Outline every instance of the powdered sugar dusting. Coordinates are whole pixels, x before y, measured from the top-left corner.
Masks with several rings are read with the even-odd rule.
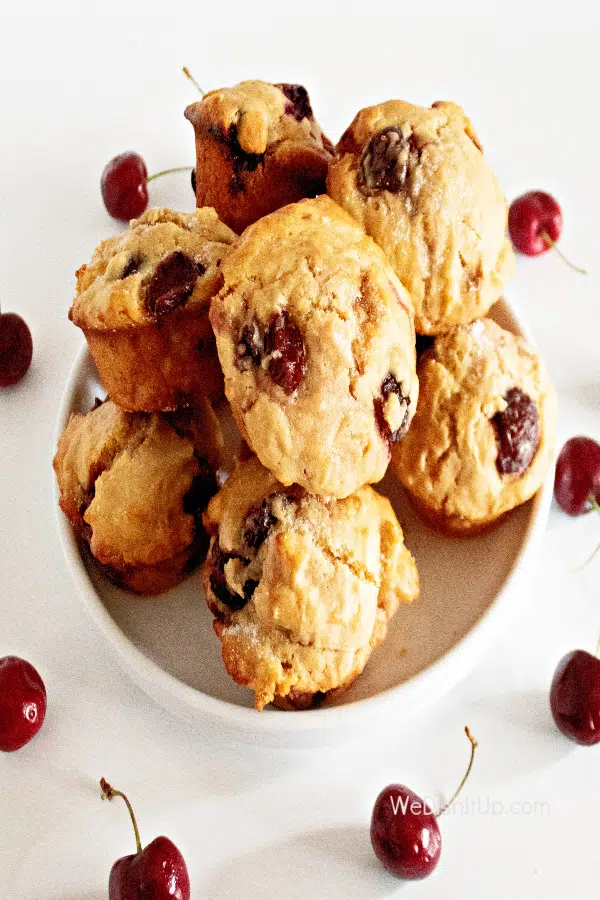
[[[253,622],[239,622],[223,629],[223,634],[233,637],[243,637],[251,643],[258,646],[260,642],[259,640],[257,623]]]

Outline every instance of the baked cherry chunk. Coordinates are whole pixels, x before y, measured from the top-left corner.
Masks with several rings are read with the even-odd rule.
[[[363,151],[359,164],[358,177],[359,188],[366,194],[387,191],[394,193],[400,192],[405,186],[410,174],[410,168],[418,163],[421,153],[426,143],[415,132],[406,137],[399,126],[389,126],[373,136]]]
[[[376,421],[382,437],[389,443],[395,443],[402,438],[408,429],[408,422],[410,405],[409,404],[409,398],[404,396],[401,385],[392,373],[388,373],[383,380],[381,386],[381,397],[374,401]],[[391,394],[397,394],[401,407],[404,411],[401,425],[393,432],[384,415],[385,403]]]
[[[218,127],[209,127],[209,132],[215,138],[226,145],[229,158],[232,162],[233,169],[229,185],[229,191],[234,196],[244,191],[244,173],[253,172],[264,162],[264,153],[249,153],[243,150],[239,142],[237,126],[234,122],[226,131]]]
[[[261,336],[257,323],[254,320],[242,329],[236,351],[236,364],[240,371],[247,371],[253,364],[259,365],[262,360],[264,353],[264,340]]]
[[[306,118],[313,119],[313,114],[308,93],[302,85],[283,83],[275,85],[284,93],[288,101],[285,107],[285,113],[294,117],[297,121],[301,121]]]
[[[273,381],[283,389],[286,394],[292,394],[299,386],[306,372],[305,350],[301,332],[292,320],[287,311],[282,311],[274,316],[265,337],[265,349],[267,354],[271,356],[268,371]]]
[[[126,263],[121,275],[122,280],[132,275],[137,273],[139,269],[143,262],[141,255],[133,254],[135,255],[130,256]]]
[[[240,558],[238,554],[225,552],[220,549],[217,539],[213,546],[210,562],[211,566],[210,585],[212,591],[219,601],[233,611],[241,610],[250,598],[251,594],[247,594],[246,589],[243,597],[230,589],[227,583],[225,573],[225,567],[226,563],[235,558]],[[243,560],[247,565],[249,560]]]
[[[167,313],[184,304],[189,298],[193,291],[198,277],[203,274],[205,270],[203,266],[190,258],[180,251],[176,251],[162,260],[156,268],[153,276],[146,290],[145,304],[148,311],[153,318],[158,319]]]
[[[277,518],[273,515],[270,502],[265,498],[260,505],[254,506],[249,510],[244,524],[244,542],[250,548],[257,551],[266,539],[271,529],[277,523]]]
[[[520,387],[511,387],[504,396],[507,405],[504,411],[497,413],[492,419],[496,432],[498,447],[496,465],[500,474],[523,474],[531,463],[539,445],[539,413],[533,400]]]

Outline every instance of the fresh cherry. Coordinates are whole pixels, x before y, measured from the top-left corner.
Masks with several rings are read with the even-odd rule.
[[[0,750],[7,752],[18,750],[30,741],[40,729],[44,721],[47,703],[45,686],[38,672],[29,662],[14,656],[8,656],[0,659]]]
[[[575,742],[584,745],[592,745],[600,742],[600,659],[584,650],[575,650],[564,656],[555,671],[550,692],[550,706],[555,723],[561,732]]]
[[[102,790],[102,798],[110,800],[117,795],[123,799],[128,809],[133,826],[136,843],[136,853],[118,859],[112,867],[109,879],[109,900],[190,900],[190,883],[187,867],[182,855],[176,846],[167,837],[161,836],[155,839],[143,849],[135,816],[128,798],[121,792],[114,789],[102,778],[99,783]]]
[[[386,869],[399,878],[414,880],[425,878],[435,869],[441,855],[441,833],[437,820],[453,803],[462,789],[470,773],[477,743],[466,727],[465,732],[471,744],[471,755],[467,770],[458,788],[448,803],[435,814],[425,801],[404,785],[392,784],[384,788],[377,797],[372,814],[370,833],[372,845],[376,855]]]
[[[30,367],[33,351],[33,346],[31,332],[26,322],[18,315],[14,313],[1,313],[0,318],[0,387],[6,387],[14,385],[22,379]]]
[[[556,245],[562,231],[562,211],[557,201],[548,193],[541,191],[530,191],[515,199],[510,206],[508,220],[508,228],[513,245],[520,253],[530,256],[537,256],[553,248],[570,267],[582,274],[587,274],[585,270],[579,268],[569,261],[561,252]]]
[[[147,183],[148,175],[146,165],[142,157],[137,153],[130,151],[114,157],[104,168],[101,178],[101,190],[104,203],[110,215],[120,220],[125,221],[136,218],[142,214],[148,205],[148,192]]]
[[[189,172],[192,167],[177,167],[161,171],[148,177],[146,164],[141,156],[135,152],[129,151],[113,158],[104,168],[101,178],[101,192],[107,210],[111,216],[122,221],[128,221],[138,217],[146,210],[148,203],[148,183],[164,175],[179,172]]]
[[[578,436],[570,439],[565,443],[558,457],[555,475],[554,492],[556,500],[563,511],[572,516],[578,516],[590,511],[600,503],[600,444],[588,437]]]

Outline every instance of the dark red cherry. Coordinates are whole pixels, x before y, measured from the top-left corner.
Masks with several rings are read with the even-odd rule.
[[[555,475],[554,492],[556,500],[563,511],[572,516],[578,516],[588,512],[600,502],[600,444],[588,437],[578,436],[570,439],[565,443],[558,457]]]
[[[104,168],[101,178],[101,192],[107,210],[111,216],[122,221],[127,221],[139,217],[144,211],[148,204],[147,169],[143,158],[137,153],[130,151],[114,157]]]
[[[298,388],[306,373],[306,353],[301,333],[286,310],[275,315],[272,320],[265,336],[265,350],[271,357],[268,370],[272,380],[282,388],[286,394],[291,394]]]
[[[429,806],[416,794],[405,786],[398,784],[391,784],[384,788],[377,797],[372,816],[370,834],[373,848],[378,858],[388,870],[398,877],[411,880],[424,878],[430,874],[437,865],[441,852],[441,835],[436,816]]]
[[[547,237],[552,242],[556,242],[560,237],[562,230],[562,211],[557,201],[548,193],[541,191],[530,191],[516,198],[510,205],[508,221],[509,232],[514,248],[526,255],[535,256],[545,252],[552,246]]]
[[[39,731],[45,718],[47,701],[45,686],[38,672],[30,663],[16,656],[8,656],[0,659],[0,750],[7,752],[18,750],[30,741]]]
[[[136,853],[117,859],[111,870],[109,880],[109,900],[190,900],[190,883],[186,864],[181,853],[171,840],[163,836],[158,837],[142,849],[138,827],[130,802],[123,793],[112,788],[105,780],[101,779],[100,783],[103,799],[111,799],[116,796],[121,797],[127,805],[133,826],[136,842]]]
[[[26,322],[18,315],[14,313],[2,313],[0,317],[0,387],[7,387],[17,384],[24,376],[30,367],[33,351],[31,332]]]
[[[584,745],[592,745],[600,742],[600,660],[585,650],[576,650],[563,657],[554,674],[550,694],[550,706],[555,723],[561,732],[575,742]]]
[[[561,253],[556,244],[562,232],[562,211],[557,201],[548,193],[541,191],[530,191],[516,198],[510,205],[508,220],[508,229],[514,248],[521,253],[530,256],[537,256],[553,248],[570,267],[583,274],[587,273],[573,264]]]
[[[400,784],[391,784],[384,788],[377,797],[372,814],[370,833],[372,846],[376,855],[386,869],[399,878],[413,880],[425,878],[435,869],[441,854],[441,834],[437,820],[452,804],[462,789],[470,773],[477,743],[466,727],[465,732],[471,744],[471,754],[469,764],[462,781],[450,800],[435,814],[429,805],[409,788]]]

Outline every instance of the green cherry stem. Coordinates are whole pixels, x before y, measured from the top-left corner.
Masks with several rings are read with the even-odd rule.
[[[193,76],[188,68],[185,65],[182,69],[184,74],[194,85],[202,96],[204,96],[206,92],[204,91]]]
[[[126,795],[118,790],[113,789],[111,785],[103,778],[100,779],[100,785],[102,792],[102,799],[112,800],[116,796],[121,797],[124,801],[128,809],[134,829],[137,853],[141,852],[142,848],[138,826],[132,807]]]
[[[595,654],[596,658],[600,658],[600,634],[598,640],[596,647]]]
[[[468,767],[463,778],[458,787],[448,802],[443,805],[437,813],[435,817],[439,817],[445,813],[454,802],[463,788],[470,774],[473,765],[475,750],[478,745],[477,742],[473,737],[467,725],[465,727],[465,733],[471,745],[471,753]]]
[[[540,234],[549,249],[553,249],[558,254],[562,261],[568,265],[573,270],[583,275],[588,275],[588,272],[584,269],[577,266],[569,260],[559,248],[556,242],[552,240],[552,239],[546,231],[541,231]]]
[[[150,176],[146,179],[148,183],[156,179],[165,175],[174,173],[183,172],[191,172],[193,167],[189,166],[185,166],[181,167],[172,168],[158,172]]]

